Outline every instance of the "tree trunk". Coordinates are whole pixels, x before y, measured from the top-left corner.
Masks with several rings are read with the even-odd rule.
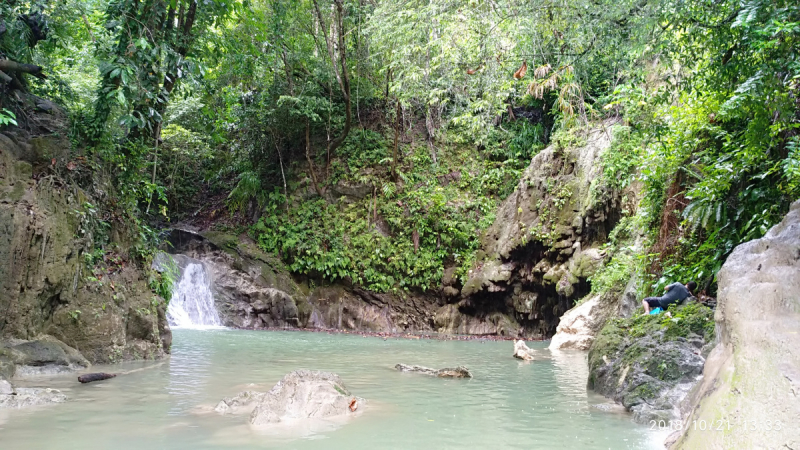
[[[335,150],[342,144],[348,135],[352,124],[351,91],[347,63],[345,39],[345,32],[343,22],[343,7],[342,0],[334,0],[335,11],[334,18],[337,43],[339,56],[337,61],[336,53],[333,46],[333,37],[329,37],[327,30],[327,25],[323,17],[320,9],[317,0],[313,0],[314,8],[324,37],[335,76],[340,87],[345,103],[345,122],[344,127],[340,136],[328,142],[327,150],[328,158],[328,166],[330,163],[330,155],[334,154]]]
[[[391,172],[393,181],[397,183],[398,179],[396,169],[398,161],[398,157],[399,137],[400,129],[402,125],[402,114],[399,100],[396,100],[396,121],[394,129],[394,135],[393,156]]]
[[[306,121],[306,158],[309,165],[309,169],[312,179],[313,186],[320,197],[324,197],[324,192],[319,185],[316,173],[314,164],[310,154],[310,123],[308,119]]]

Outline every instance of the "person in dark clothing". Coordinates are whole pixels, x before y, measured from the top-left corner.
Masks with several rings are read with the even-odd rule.
[[[651,297],[645,298],[642,302],[646,314],[649,314],[652,309],[659,307],[663,310],[665,310],[672,304],[676,304],[689,297],[694,295],[693,292],[697,286],[694,281],[691,281],[685,285],[675,282],[665,287],[665,295],[658,297]]]

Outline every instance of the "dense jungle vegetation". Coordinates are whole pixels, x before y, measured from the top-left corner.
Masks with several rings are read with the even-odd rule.
[[[138,230],[137,252],[145,261],[158,243],[158,230],[178,221],[233,232],[248,232],[264,250],[278,254],[292,271],[315,280],[345,280],[379,292],[438,287],[445,267],[457,264],[461,276],[473,261],[481,231],[491,224],[497,204],[511,192],[532,157],[554,139],[571,140],[589,125],[616,118],[615,143],[603,160],[604,176],[619,190],[635,184],[641,192],[608,243],[614,259],[593,281],[597,290],[610,288],[637,270],[648,277],[647,291],[659,291],[668,280],[693,279],[713,295],[716,273],[736,244],[762,236],[800,195],[800,4],[785,0],[536,0],[523,2],[502,0],[6,0],[0,4],[0,128],[25,127],[29,117],[15,93],[27,91],[62,105],[70,117],[71,158],[53,165],[72,182],[97,191],[100,179],[113,184],[101,204],[86,207],[97,230],[108,230],[111,221],[124,221]],[[94,233],[95,256],[109,251],[107,233]],[[642,247],[631,246],[635,235],[645,238]]]

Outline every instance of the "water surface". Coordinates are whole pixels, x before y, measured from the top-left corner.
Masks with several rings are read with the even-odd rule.
[[[544,359],[526,363],[512,358],[512,342],[387,339],[327,333],[175,329],[172,358],[160,363],[133,363],[93,367],[91,371],[131,372],[110,380],[80,386],[74,375],[51,377],[19,384],[58,387],[69,397],[69,403],[31,410],[0,412],[0,449],[249,449],[272,448],[313,449],[504,448],[537,449],[636,449],[661,448],[663,436],[631,421],[629,415],[602,411],[591,406],[606,400],[586,391],[587,370],[584,353],[549,353],[544,342],[530,344]],[[207,411],[222,398],[254,386],[266,391],[286,373],[299,367],[337,372],[353,393],[369,400],[362,414],[345,424],[275,431],[253,430],[247,424],[247,416],[223,416]],[[400,362],[438,368],[465,364],[472,372],[474,380],[438,379],[393,371],[393,365]]]

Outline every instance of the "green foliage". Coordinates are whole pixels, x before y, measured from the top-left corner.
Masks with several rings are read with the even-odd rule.
[[[81,311],[76,309],[68,312],[69,315],[74,322],[78,322],[80,319],[81,313],[82,315]]]
[[[150,288],[156,295],[165,300],[167,305],[171,299],[174,285],[177,279],[179,272],[176,262],[172,258],[167,255],[161,263],[160,271],[150,270],[149,273],[148,284]],[[152,306],[157,309],[158,305],[158,297],[154,297]]]
[[[609,241],[603,248],[611,258],[609,262],[595,272],[589,279],[593,294],[610,293],[617,295],[621,294],[628,282],[634,274],[642,269],[640,257],[634,243],[637,225],[636,218],[628,216],[623,218],[610,234]]]
[[[712,3],[661,3],[659,14],[670,22],[669,31],[656,42],[662,56],[671,62],[653,67],[616,88],[605,108],[624,112],[633,130],[630,135],[647,149],[638,156],[645,195],[640,207],[651,241],[666,239],[664,232],[678,238],[669,255],[649,255],[660,260],[663,272],[653,276],[652,293],[675,280],[695,280],[711,294],[716,290],[716,274],[733,248],[740,243],[760,237],[785,214],[791,201],[800,196],[796,173],[795,135],[800,124],[797,113],[796,92],[800,69],[796,62],[800,28],[800,9],[791,2],[727,1]],[[684,220],[680,227],[663,228],[662,219],[673,211]],[[683,67],[678,74],[672,70],[677,64]]]
[[[380,170],[382,148],[380,136],[366,134],[368,139],[360,138],[361,130],[356,130],[346,149],[350,166],[342,167],[334,164],[333,169],[340,172],[331,178],[352,184],[369,183],[380,187],[361,200],[350,197],[331,203],[319,198],[306,200],[290,199],[289,208],[282,192],[277,188],[268,196],[264,214],[252,230],[260,246],[266,251],[279,254],[292,271],[331,281],[344,279],[378,292],[384,292],[413,289],[427,290],[439,284],[445,266],[455,264],[465,271],[478,246],[478,232],[492,222],[497,199],[486,195],[481,189],[483,185],[464,175],[442,186],[437,177],[451,176],[458,163],[464,165],[460,146],[442,154],[443,159],[438,166],[434,166],[425,147],[418,147],[411,157],[414,169],[406,172],[404,185],[390,182],[385,166]],[[350,150],[349,145],[364,146],[366,151]],[[352,154],[374,155],[368,158],[352,159]],[[358,164],[373,164],[356,171]],[[419,243],[415,249],[415,235]],[[363,176],[364,171],[373,175]]]
[[[350,134],[338,151],[339,156],[346,162],[349,169],[354,170],[385,163],[390,156],[386,141],[382,135],[370,130],[362,129]]]
[[[638,133],[632,133],[630,127],[616,126],[609,131],[613,134],[613,140],[611,146],[601,156],[600,160],[603,170],[602,183],[615,189],[624,189],[633,181],[633,177],[637,169],[640,165],[640,159],[643,155],[644,147],[641,137]]]
[[[11,111],[5,108],[0,111],[0,127],[10,125],[14,125],[14,126],[18,125],[16,119],[16,115]]]

